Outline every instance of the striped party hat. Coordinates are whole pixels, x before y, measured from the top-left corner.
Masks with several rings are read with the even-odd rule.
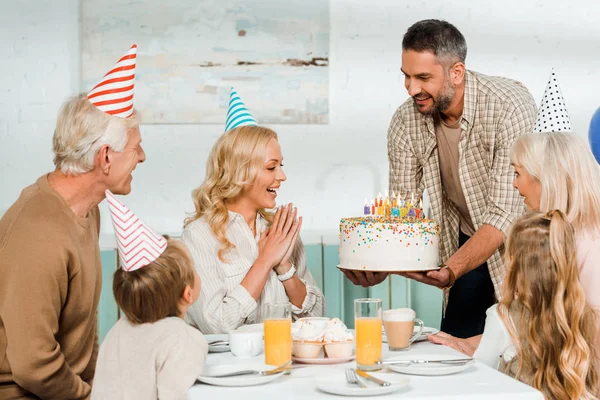
[[[227,116],[226,123],[225,132],[230,130],[239,126],[244,126],[249,125],[256,126],[257,124],[255,119],[250,113],[233,87],[232,86],[230,97]]]
[[[152,262],[162,254],[166,248],[167,243],[165,238],[155,233],[138,219],[139,218],[126,206],[119,201],[110,191],[106,190],[106,196],[116,236],[120,261],[120,267],[129,272],[136,270],[145,266]]]
[[[545,132],[572,132],[571,122],[561,90],[554,70],[552,69],[551,73],[538,113],[536,122],[533,131],[538,133]]]
[[[98,108],[108,114],[123,118],[127,118],[131,116],[133,112],[134,80],[135,76],[137,46],[135,43],[130,49],[117,63],[113,69],[106,73],[101,82],[96,85],[88,94],[87,99]]]

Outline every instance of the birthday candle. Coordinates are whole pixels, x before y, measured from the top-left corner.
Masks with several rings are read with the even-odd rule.
[[[388,197],[386,197],[384,204],[384,213],[386,216],[390,216],[391,209],[390,202]]]
[[[399,209],[401,218],[402,217],[404,217],[407,215],[408,211],[408,206],[404,200],[401,200],[401,204],[399,204],[400,209]]]
[[[370,213],[370,207],[369,207],[367,199],[365,199],[364,211],[364,215],[369,215]]]
[[[415,210],[416,214],[416,218],[424,218],[422,208],[422,199],[419,200],[419,205],[417,209]]]
[[[375,209],[374,199],[372,199],[371,204],[371,215],[375,215],[376,214]]]

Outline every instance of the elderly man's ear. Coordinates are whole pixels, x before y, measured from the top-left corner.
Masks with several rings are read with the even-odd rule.
[[[96,157],[96,165],[105,175],[109,175],[111,164],[111,150],[109,145],[104,145],[98,150]]]

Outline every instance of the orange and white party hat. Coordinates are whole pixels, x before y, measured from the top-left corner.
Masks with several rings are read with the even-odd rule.
[[[143,267],[151,263],[163,253],[166,248],[167,243],[165,238],[155,233],[142,222],[128,207],[123,204],[108,190],[106,190],[106,197],[111,215],[112,221],[116,236],[120,261],[120,267],[129,272]]]
[[[129,51],[121,58],[111,70],[107,72],[103,78],[87,95],[88,100],[98,108],[108,114],[123,118],[129,118],[133,112],[134,82],[135,78],[136,64],[137,45],[133,44]]]

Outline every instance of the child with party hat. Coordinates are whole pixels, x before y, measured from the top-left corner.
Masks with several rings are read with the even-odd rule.
[[[120,268],[114,273],[113,290],[116,301],[123,315],[107,335],[100,348],[91,399],[177,399],[186,397],[186,393],[202,372],[207,355],[208,344],[200,331],[186,324],[183,318],[187,310],[199,297],[201,282],[195,271],[188,250],[182,242],[157,235],[111,193],[107,191],[106,196],[117,239]]]

